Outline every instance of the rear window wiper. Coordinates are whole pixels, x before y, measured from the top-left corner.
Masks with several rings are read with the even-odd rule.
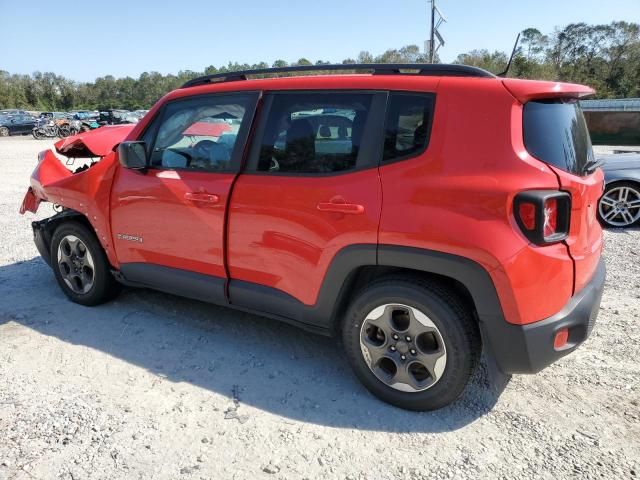
[[[584,165],[583,170],[583,174],[589,174],[594,173],[597,168],[601,167],[604,163],[602,159],[595,158],[588,160]]]

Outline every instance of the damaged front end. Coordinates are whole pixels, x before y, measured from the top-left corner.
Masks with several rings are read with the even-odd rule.
[[[38,156],[38,164],[31,177],[31,184],[23,200],[20,210],[21,215],[28,211],[35,213],[40,203],[44,201],[55,203],[67,208],[73,208],[79,206],[74,200],[83,189],[85,194],[91,181],[83,177],[81,181],[66,182],[71,176],[82,173],[99,162],[104,158],[112,154],[113,150],[133,129],[134,125],[122,125],[118,126],[105,127],[65,138],[55,144],[55,154],[52,149],[40,152]],[[77,158],[91,161],[72,171],[69,167]],[[63,163],[59,156],[72,160]],[[68,199],[65,203],[65,194]]]
[[[117,163],[113,149],[128,136],[135,125],[120,125],[118,126],[107,126],[63,139],[55,144],[55,150],[45,150],[38,155],[38,163],[31,177],[30,184],[20,207],[20,213],[37,212],[40,203],[47,202],[59,206],[61,212],[45,220],[33,222],[34,236],[37,248],[44,259],[50,263],[49,248],[53,227],[67,216],[79,216],[93,228],[110,261],[115,265],[115,257],[110,244],[111,237],[108,220],[110,190]],[[77,158],[85,161],[82,167],[71,170],[70,167]]]

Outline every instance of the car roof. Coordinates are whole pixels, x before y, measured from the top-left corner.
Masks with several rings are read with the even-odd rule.
[[[262,78],[248,80],[207,83],[185,88],[181,88],[167,94],[164,100],[171,100],[183,97],[211,93],[250,91],[291,90],[342,90],[346,89],[379,90],[435,91],[440,84],[457,84],[469,89],[486,87],[489,82],[495,85],[502,84],[513,96],[523,103],[534,99],[565,97],[580,98],[593,94],[594,90],[587,86],[560,82],[491,77],[469,77],[371,74],[340,74],[336,75],[310,75],[290,77]]]

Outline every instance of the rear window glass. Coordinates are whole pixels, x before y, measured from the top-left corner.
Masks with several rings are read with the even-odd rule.
[[[433,106],[433,94],[416,94],[392,93],[390,97],[386,121],[384,150],[383,161],[389,161],[412,156],[424,150],[428,143]]]
[[[532,101],[525,104],[524,109],[524,122],[523,126],[525,146],[529,153],[540,160],[570,173],[582,175],[585,170],[585,165],[594,160],[593,152],[590,137],[584,117],[577,101]]]

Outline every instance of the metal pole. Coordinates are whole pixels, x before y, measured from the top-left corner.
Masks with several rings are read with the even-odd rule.
[[[434,64],[434,55],[435,51],[434,47],[435,35],[435,0],[431,0],[431,29],[430,33],[429,54],[429,62]]]

